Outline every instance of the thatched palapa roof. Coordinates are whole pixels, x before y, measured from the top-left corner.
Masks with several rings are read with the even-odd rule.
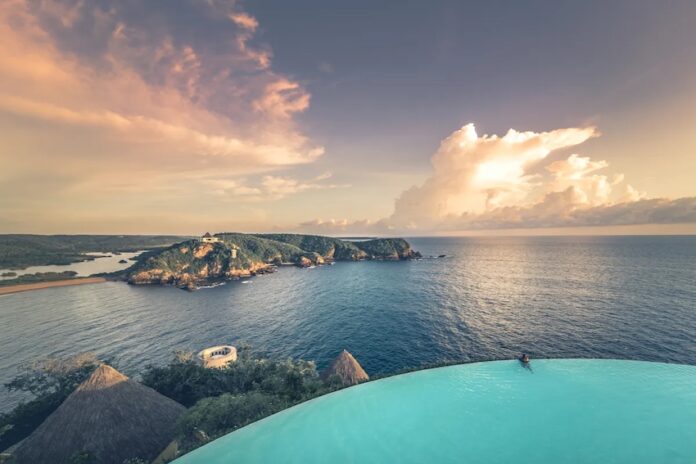
[[[183,406],[147,387],[130,379],[109,366],[101,365],[28,438],[24,440],[15,452],[16,462],[22,464],[52,463],[59,464],[65,463],[78,452],[86,451],[100,464],[120,464],[130,458],[154,459],[172,440],[176,421],[185,410]]]
[[[369,380],[369,376],[354,357],[345,348],[337,357],[326,371],[321,376],[326,380],[333,376],[338,376],[344,385],[354,385],[364,381]]]

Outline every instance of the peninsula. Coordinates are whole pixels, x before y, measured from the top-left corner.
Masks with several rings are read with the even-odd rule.
[[[383,260],[407,260],[421,257],[420,253],[413,250],[407,240],[396,238],[387,238],[362,241],[352,241],[323,236],[290,234],[260,234],[222,233],[213,236],[207,234],[199,239],[188,240],[154,252],[143,258],[126,271],[125,279],[131,284],[139,285],[148,284],[171,285],[192,290],[201,286],[275,271],[277,266],[288,265],[307,267],[328,264],[338,261]]]

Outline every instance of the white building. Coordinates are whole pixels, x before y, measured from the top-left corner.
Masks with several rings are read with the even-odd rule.
[[[205,243],[222,243],[221,239],[217,237],[212,235],[208,231],[200,238],[200,242]],[[239,248],[236,244],[228,244],[231,252],[231,258],[236,259]]]
[[[221,345],[201,350],[197,356],[199,361],[205,368],[224,368],[228,363],[237,361],[237,351],[234,346],[226,345]]]
[[[215,243],[220,242],[220,238],[213,236],[208,232],[206,232],[201,238],[201,242],[208,243]]]

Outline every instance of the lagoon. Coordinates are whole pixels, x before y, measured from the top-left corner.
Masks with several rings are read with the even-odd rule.
[[[126,269],[134,263],[131,259],[140,255],[142,251],[124,252],[118,254],[97,252],[89,253],[84,254],[94,256],[94,259],[63,265],[51,265],[31,266],[20,270],[14,269],[0,269],[0,280],[14,279],[19,276],[29,274],[53,272],[58,273],[69,271],[77,272],[76,277],[86,277],[94,274],[115,272],[121,270]],[[7,275],[3,276],[4,273],[12,273],[16,275]],[[127,261],[127,263],[119,263],[123,260]]]

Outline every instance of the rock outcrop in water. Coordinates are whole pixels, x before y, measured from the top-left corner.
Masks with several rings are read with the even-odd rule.
[[[337,381],[344,386],[354,385],[364,381],[369,380],[369,376],[355,358],[348,351],[344,349],[331,364],[327,370],[323,372],[322,377],[326,382],[333,382]]]
[[[304,267],[326,264],[335,261],[380,260],[404,260],[421,257],[420,253],[414,251],[404,239],[378,239],[355,242],[320,236],[288,234],[268,234],[256,235],[232,233],[216,234],[219,240],[213,243],[191,240],[179,243],[146,257],[131,268],[127,274],[127,281],[133,285],[156,284],[175,285],[181,288],[194,289],[199,286],[273,271],[277,265],[289,264]]]

